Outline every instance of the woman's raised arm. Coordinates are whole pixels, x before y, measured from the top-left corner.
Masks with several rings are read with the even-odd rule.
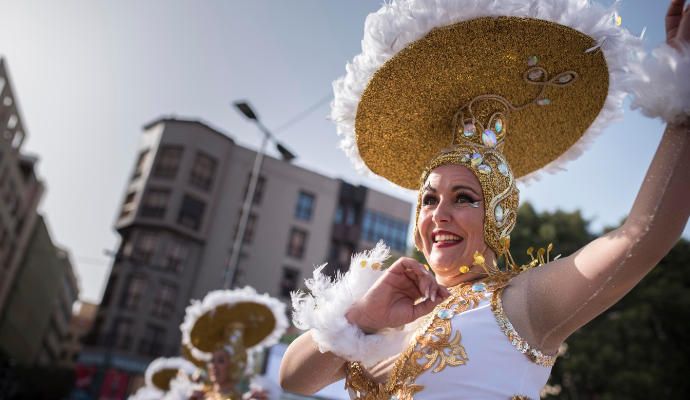
[[[684,122],[668,125],[626,221],[621,227],[593,241],[572,255],[532,270],[516,278],[513,285],[506,293],[508,307],[526,310],[527,316],[518,324],[541,350],[553,352],[570,334],[614,304],[635,286],[670,250],[679,239],[690,215],[690,120],[686,114]],[[673,0],[666,19],[669,44],[679,49],[690,47],[690,14],[687,10],[683,13],[683,0]],[[677,85],[689,85],[687,75]]]

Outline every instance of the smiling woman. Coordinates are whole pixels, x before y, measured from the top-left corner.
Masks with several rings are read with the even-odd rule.
[[[690,16],[682,0],[672,0],[666,21],[668,42],[651,57],[640,59],[640,41],[622,28],[618,13],[585,0],[507,1],[400,0],[389,3],[367,18],[362,54],[354,59],[345,77],[336,82],[332,116],[355,165],[406,188],[419,190],[414,238],[434,274],[414,260],[402,257],[385,270],[381,266],[388,253],[384,245],[354,257],[348,272],[333,283],[316,269],[313,279],[306,282],[310,295],[293,295],[295,326],[309,330],[287,349],[281,368],[281,382],[287,390],[310,394],[343,376],[352,399],[538,399],[565,338],[614,304],[638,283],[676,243],[690,215],[690,84]],[[627,91],[646,115],[664,118],[669,124],[625,224],[564,258],[550,259],[551,245],[538,251],[527,265],[517,265],[510,253],[510,235],[516,221],[519,192],[515,181],[557,169],[583,152],[585,144],[619,114]]]

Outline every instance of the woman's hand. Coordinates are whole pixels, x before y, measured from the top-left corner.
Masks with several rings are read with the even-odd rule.
[[[423,265],[413,259],[404,257],[397,260],[369,290],[366,294],[349,309],[346,316],[349,322],[356,325],[366,333],[373,333],[385,328],[399,327],[431,312],[435,306],[449,296],[447,289],[437,283],[432,274],[425,269]]]
[[[681,45],[690,46],[690,7],[684,8],[685,0],[672,0],[665,19],[666,34],[667,44],[679,50]]]

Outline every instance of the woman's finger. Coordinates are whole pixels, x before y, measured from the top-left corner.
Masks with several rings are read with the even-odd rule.
[[[683,16],[683,11],[685,0],[671,0],[665,19],[665,23],[667,42],[671,42],[676,36]]]
[[[687,45],[690,40],[690,4],[688,4],[683,12],[682,18],[675,36],[675,40],[680,43],[681,41]]]
[[[437,298],[436,301],[432,301],[431,298],[417,304],[413,305],[413,317],[415,320],[432,312],[435,307],[441,302],[441,298]]]

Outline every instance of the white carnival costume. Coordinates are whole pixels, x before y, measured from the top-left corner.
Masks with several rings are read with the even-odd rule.
[[[538,399],[557,354],[546,354],[523,339],[502,311],[501,290],[521,271],[549,262],[551,246],[539,250],[528,265],[518,265],[509,253],[510,234],[515,224],[518,201],[517,180],[531,180],[543,171],[556,172],[567,161],[578,157],[609,122],[621,116],[623,100],[628,92],[634,94],[633,107],[670,122],[687,120],[690,111],[690,85],[676,85],[679,76],[690,77],[690,49],[675,50],[665,45],[645,60],[640,40],[622,28],[614,6],[608,9],[586,0],[392,0],[367,18],[361,52],[347,67],[347,74],[334,83],[335,98],[331,115],[342,138],[341,145],[360,172],[375,174],[405,188],[418,190],[432,169],[447,164],[465,165],[478,179],[485,197],[484,238],[487,245],[505,260],[505,269],[484,265],[483,257],[474,261],[486,269],[489,279],[448,289],[452,294],[430,314],[406,326],[367,335],[346,320],[345,313],[383,273],[382,264],[389,255],[384,245],[354,257],[349,271],[332,282],[317,269],[307,284],[310,295],[293,295],[294,323],[300,329],[309,329],[321,352],[329,351],[349,361],[346,365],[346,386],[354,399]],[[393,366],[385,383],[371,379],[378,369]]]

